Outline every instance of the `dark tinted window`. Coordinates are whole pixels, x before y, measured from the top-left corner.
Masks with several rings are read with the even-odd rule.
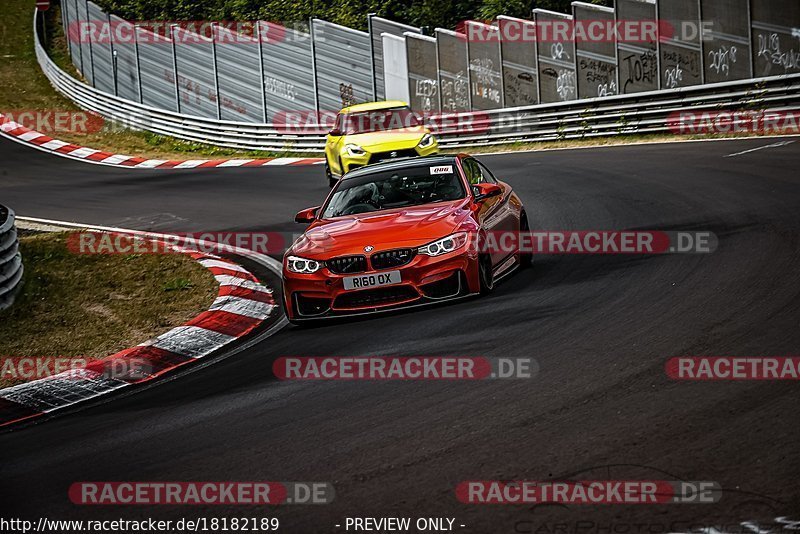
[[[490,183],[497,183],[497,181],[493,174],[488,169],[486,166],[476,160],[475,160],[481,173],[482,177],[482,181]]]
[[[455,165],[451,163],[442,165],[429,165],[409,167],[374,173],[350,178],[340,182],[330,200],[323,210],[321,218],[329,218],[347,215],[420,205],[437,202],[457,200],[465,197],[465,192]]]
[[[496,180],[489,170],[476,160],[471,158],[462,161],[462,165],[468,180],[471,185],[475,185],[481,183],[496,183]]]
[[[417,127],[421,124],[418,117],[407,107],[398,107],[386,109],[376,110],[352,113],[347,115],[344,120],[343,130],[349,135],[364,133],[393,130],[413,128]]]

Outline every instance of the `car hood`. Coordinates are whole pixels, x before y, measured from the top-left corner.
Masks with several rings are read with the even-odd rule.
[[[289,253],[313,259],[323,260],[338,256],[356,254],[365,254],[364,246],[374,246],[373,252],[398,248],[415,248],[455,232],[469,215],[469,199],[462,200],[369,213],[318,221],[312,224],[290,249]]]
[[[392,145],[392,148],[412,148],[416,146],[424,135],[429,131],[423,126],[416,127],[350,135],[345,138],[345,143],[351,143],[356,144],[369,151],[376,147],[383,147],[387,145]]]

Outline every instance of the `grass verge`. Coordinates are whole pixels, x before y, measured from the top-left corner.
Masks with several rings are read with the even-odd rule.
[[[217,294],[217,283],[210,272],[190,257],[183,255],[76,255],[66,248],[67,233],[44,233],[19,238],[25,271],[23,285],[13,306],[0,313],[0,368],[7,357],[49,357],[98,359],[145,341],[189,320],[210,306]],[[23,381],[7,375],[0,375],[0,388]]]

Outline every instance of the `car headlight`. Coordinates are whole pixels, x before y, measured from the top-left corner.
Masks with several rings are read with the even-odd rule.
[[[429,133],[426,133],[422,138],[418,144],[419,148],[426,148],[432,145],[433,145],[436,140],[435,136]]]
[[[319,261],[293,256],[287,256],[287,267],[289,271],[301,274],[311,274],[316,272],[323,267],[323,263]]]
[[[366,155],[366,151],[361,147],[355,144],[345,144],[345,150],[349,156],[354,157],[358,157]]]
[[[467,243],[468,235],[466,232],[458,232],[423,246],[418,249],[418,253],[421,254],[431,256],[437,256],[451,252],[452,252],[462,247]]]

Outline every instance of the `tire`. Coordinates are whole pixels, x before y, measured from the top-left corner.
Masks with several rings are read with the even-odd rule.
[[[478,259],[480,290],[480,295],[488,295],[494,289],[494,278],[492,266],[491,256],[487,254],[480,254]]]
[[[531,267],[533,262],[533,258],[532,253],[526,253],[519,251],[519,263],[521,269],[525,269]],[[526,214],[523,210],[520,217],[520,234],[525,233],[530,231],[529,223]]]
[[[325,171],[329,186],[331,188],[335,186],[338,180],[332,176],[332,174],[326,157],[325,166]]]

